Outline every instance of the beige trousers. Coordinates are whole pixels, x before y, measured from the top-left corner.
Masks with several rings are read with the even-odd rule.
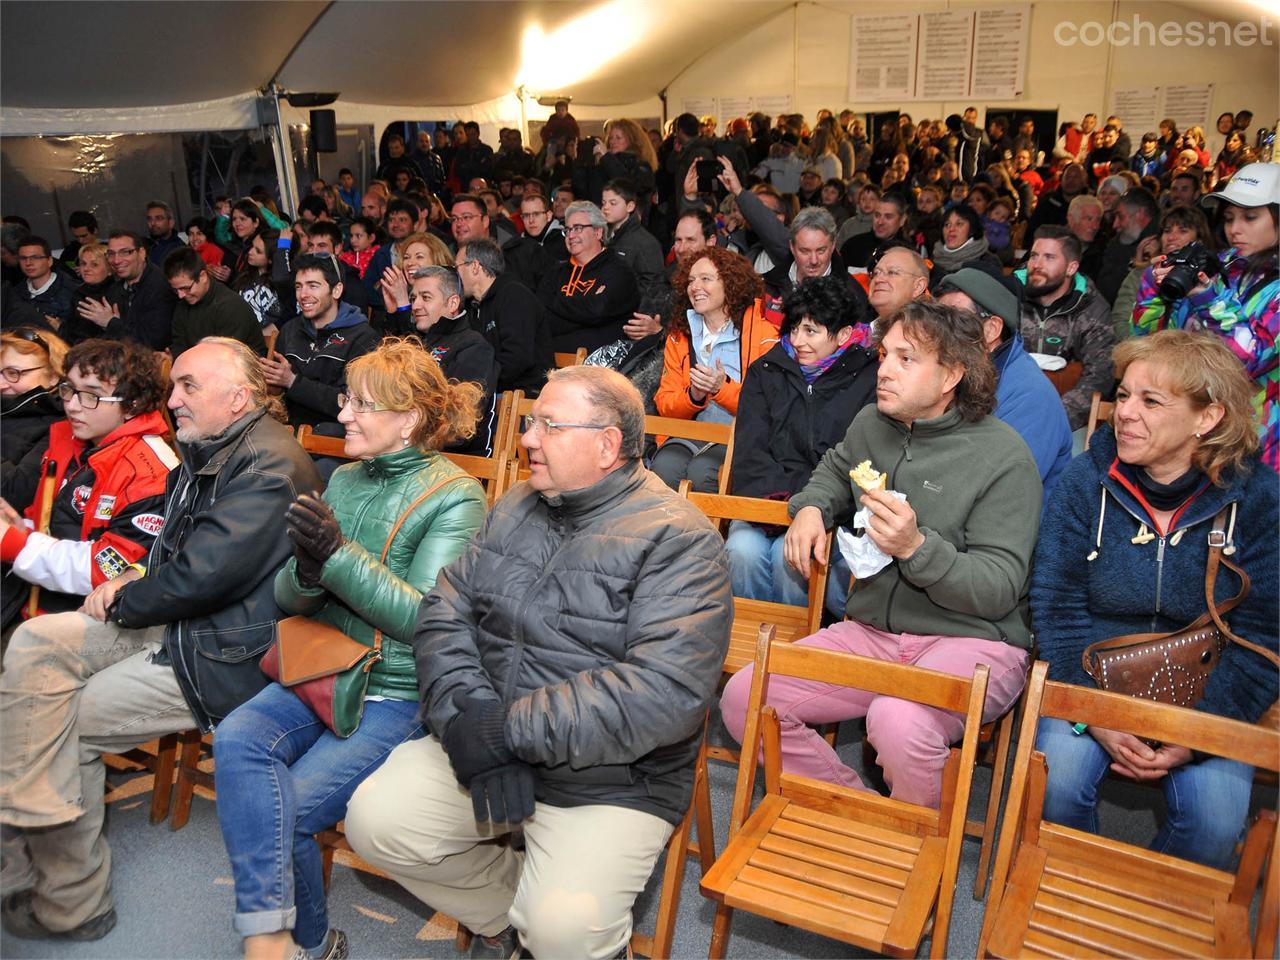
[[[453,917],[475,933],[493,937],[509,924],[516,928],[526,949],[538,958],[614,957],[624,949],[631,936],[631,911],[674,827],[652,814],[604,804],[565,808],[538,802],[534,816],[523,825],[526,849],[523,855],[494,841],[503,830],[475,822],[470,794],[457,783],[445,752],[434,736],[403,743],[357,790],[348,807],[344,831],[354,850],[433,908]]]
[[[75,612],[36,617],[18,628],[11,639],[0,675],[0,823],[23,829],[24,844],[5,844],[6,856],[28,855],[34,876],[33,905],[38,919],[51,931],[69,930],[111,909],[110,852],[103,835],[105,771],[100,755],[129,749],[162,735],[196,726],[170,666],[149,662],[163,640],[163,626],[131,631]],[[16,872],[29,865],[6,864]]]

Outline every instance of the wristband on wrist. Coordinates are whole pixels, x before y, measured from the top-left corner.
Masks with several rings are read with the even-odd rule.
[[[278,249],[290,249],[292,246],[292,238],[283,235],[278,238],[277,244]]]
[[[141,562],[136,562],[129,565],[129,567],[137,572],[141,576],[145,577],[147,569]]]

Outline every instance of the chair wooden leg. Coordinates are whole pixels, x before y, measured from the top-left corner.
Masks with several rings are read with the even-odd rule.
[[[457,931],[455,937],[455,947],[458,953],[464,954],[469,951],[473,938],[473,933],[465,926],[460,921],[457,925]]]
[[[161,823],[169,816],[178,745],[178,734],[169,734],[159,739],[153,774],[153,785],[150,814],[150,823],[155,824]]]
[[[715,841],[712,819],[712,809],[709,785],[709,778],[705,756],[700,761],[697,773],[695,777],[693,806],[697,835],[697,853],[700,863],[701,874],[705,875],[714,863],[716,858]]]
[[[992,770],[991,783],[985,819],[982,831],[980,852],[973,894],[974,899],[979,901],[984,898],[990,878],[990,866],[995,844],[997,821],[1004,793],[1008,759],[1016,710],[1012,707],[998,723]]]
[[[725,960],[733,913],[733,909],[717,902],[708,956],[710,960]]]
[[[693,823],[693,806],[673,833],[667,844],[666,857],[661,883],[658,911],[652,936],[633,933],[631,940],[631,951],[657,960],[665,960],[670,957],[676,920],[682,889],[684,870]]]
[[[174,831],[182,829],[188,823],[194,794],[195,781],[192,773],[198,766],[202,744],[202,736],[199,730],[191,730],[178,735],[181,746],[170,827]]]
[[[316,841],[320,846],[322,861],[322,877],[323,888],[327,895],[330,886],[333,866],[336,849],[333,844],[325,841],[321,836],[317,836]]]

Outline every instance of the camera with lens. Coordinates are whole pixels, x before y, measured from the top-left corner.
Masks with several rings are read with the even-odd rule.
[[[1180,300],[1199,284],[1198,274],[1202,273],[1211,278],[1220,273],[1220,262],[1216,255],[1200,242],[1192,242],[1165,258],[1164,265],[1171,268],[1159,288],[1159,296],[1166,301]]]

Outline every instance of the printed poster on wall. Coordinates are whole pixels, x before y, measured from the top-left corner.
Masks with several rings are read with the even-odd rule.
[[[775,117],[780,114],[784,114],[793,112],[792,98],[791,94],[781,94],[777,95],[752,97],[753,111],[757,110],[771,117]]]
[[[920,18],[919,14],[888,14],[852,17],[850,70],[848,92],[850,99],[860,102],[891,101],[914,98],[917,40]]]
[[[707,115],[715,115],[716,103],[715,98],[711,97],[683,98],[683,112],[692,114],[700,118]]]
[[[729,97],[717,97],[718,107],[717,115],[723,124],[737,117],[747,117],[752,111],[752,97]]]
[[[915,94],[919,100],[944,100],[968,97],[971,58],[973,49],[974,11],[950,11],[924,14],[920,16],[919,57],[917,66]]]
[[[1010,99],[1021,97],[1024,90],[1029,40],[1030,6],[1024,5],[977,10],[974,34],[973,62],[969,96],[973,98]]]
[[[1205,129],[1208,134],[1213,128],[1209,127],[1214,88],[1213,84],[1200,84],[1196,85],[1170,85],[1162,88],[1162,107],[1159,113],[1161,118],[1168,117],[1174,119],[1181,131],[1193,125],[1198,125]],[[1118,115],[1125,119],[1123,113]]]
[[[1120,118],[1127,130],[1134,131],[1139,137],[1143,132],[1156,130],[1160,116],[1159,106],[1160,88],[1155,86],[1118,89],[1112,92],[1110,113]]]

